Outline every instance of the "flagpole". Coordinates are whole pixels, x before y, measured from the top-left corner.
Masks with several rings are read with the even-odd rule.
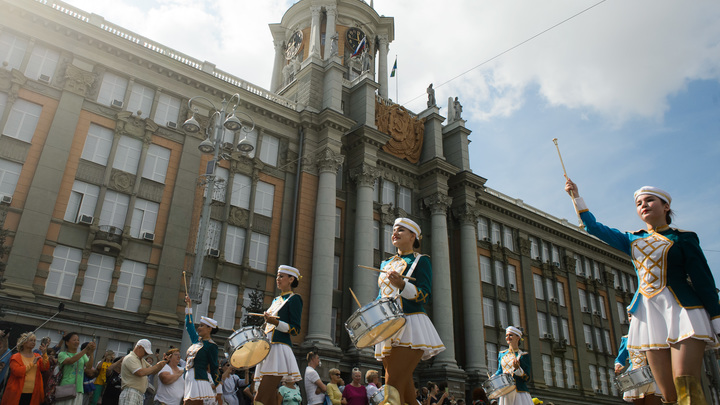
[[[394,64],[395,69],[396,87],[396,103],[400,104],[399,103],[399,90],[398,81],[397,64],[397,56],[396,54],[395,66]]]

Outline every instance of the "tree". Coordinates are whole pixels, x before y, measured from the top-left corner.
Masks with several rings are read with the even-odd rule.
[[[243,305],[243,307],[247,313],[264,313],[264,292],[260,288],[259,282],[254,289],[246,289],[246,294],[249,290],[249,296],[250,302],[248,306]],[[242,326],[261,326],[264,322],[264,318],[255,316],[246,316],[243,321]]]

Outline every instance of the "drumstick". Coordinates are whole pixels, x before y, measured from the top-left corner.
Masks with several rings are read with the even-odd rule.
[[[247,313],[248,316],[254,316],[263,317],[266,315],[262,313]],[[277,316],[268,315],[269,318],[273,318],[278,319],[280,318]]]
[[[566,171],[558,145],[557,138],[553,138],[553,140],[552,140],[556,147],[563,171],[565,179],[568,180],[568,177]],[[577,205],[574,198],[571,195],[571,201],[572,199],[573,206],[578,218],[580,227],[583,227],[583,223],[579,213],[578,210]]]
[[[352,289],[350,287],[349,289],[350,291],[358,306],[358,307],[362,307],[362,306],[359,301],[357,297],[354,293]]]
[[[362,265],[358,265],[358,267],[359,267],[375,271],[381,273],[387,273],[387,271],[371,267]],[[412,277],[406,276],[399,274],[397,274],[401,277],[407,279],[411,281],[416,281],[416,279]]]
[[[183,271],[183,278],[184,284],[186,295],[186,296],[188,295],[188,291],[186,279],[186,273],[187,272]]]

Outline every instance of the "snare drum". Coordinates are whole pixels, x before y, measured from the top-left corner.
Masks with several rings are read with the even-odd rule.
[[[649,366],[647,365],[629,371],[616,377],[614,383],[616,387],[619,391],[624,392],[634,389],[641,389],[646,387],[654,382],[653,376]]]
[[[381,389],[370,397],[370,405],[379,405],[383,402],[384,398],[384,391],[385,390]]]
[[[505,373],[496,375],[487,380],[483,383],[483,387],[487,395],[488,399],[495,399],[499,397],[507,394],[512,391],[516,389],[514,377]]]
[[[269,354],[270,348],[270,343],[264,333],[258,327],[248,326],[235,331],[227,340],[224,347],[225,353],[232,366],[238,368],[247,368],[252,367],[261,362]]]
[[[405,320],[402,309],[394,299],[390,298],[382,298],[365,305],[359,309],[346,321],[345,326],[352,341],[357,348],[365,348],[376,344],[391,337],[405,325]]]

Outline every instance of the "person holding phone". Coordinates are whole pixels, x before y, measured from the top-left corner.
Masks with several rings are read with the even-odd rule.
[[[18,405],[16,404],[38,405],[44,401],[44,390],[41,372],[49,369],[50,364],[46,351],[46,347],[41,346],[41,350],[42,354],[32,353],[36,343],[36,338],[33,332],[28,332],[22,334],[18,340],[17,345],[19,351],[10,357],[10,372],[5,392],[0,405]]]

